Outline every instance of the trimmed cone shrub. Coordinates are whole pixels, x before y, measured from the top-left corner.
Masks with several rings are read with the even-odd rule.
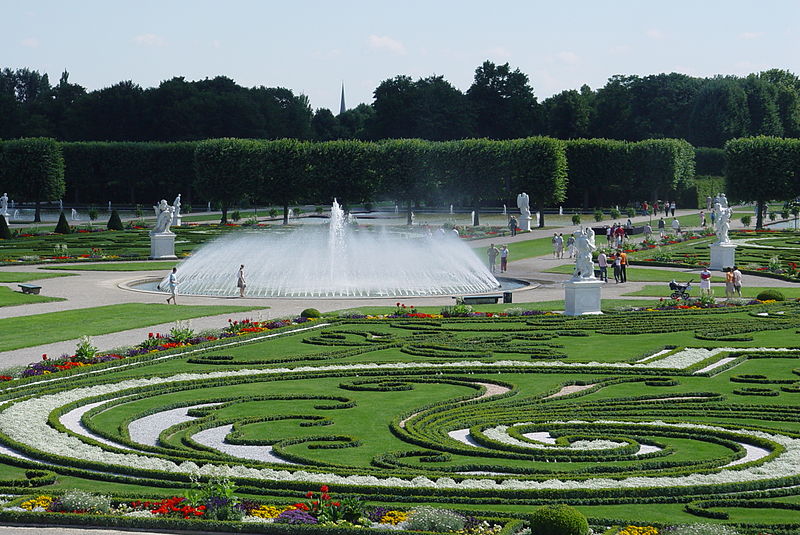
[[[300,316],[304,318],[319,318],[321,315],[319,311],[317,309],[313,308],[307,308],[300,313]]]
[[[780,301],[784,301],[785,297],[783,293],[775,289],[768,289],[759,293],[756,298],[762,301],[771,300]]]
[[[59,218],[58,222],[55,228],[54,232],[60,234],[67,234],[71,233],[71,229],[69,225],[65,215],[63,211],[62,211]]]
[[[535,510],[530,517],[530,523],[532,535],[586,535],[590,532],[588,522],[585,516],[574,508],[564,504],[546,505]]]
[[[124,230],[122,222],[117,210],[112,210],[110,217],[107,224],[107,230]]]
[[[11,239],[11,233],[6,220],[5,217],[0,216],[0,239]]]

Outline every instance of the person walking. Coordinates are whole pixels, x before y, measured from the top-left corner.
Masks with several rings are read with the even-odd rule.
[[[555,232],[551,240],[553,251],[553,256],[554,258],[558,258],[558,247],[557,249],[558,234],[556,233]]]
[[[706,217],[704,211],[701,210],[699,215],[700,225],[703,228],[707,227],[706,226]]]
[[[725,294],[728,299],[732,298],[734,294],[735,289],[734,288],[734,277],[733,270],[731,267],[727,267],[722,270],[725,272],[726,284]]]
[[[679,235],[681,234],[681,230],[680,223],[677,218],[673,218],[672,224],[671,224],[673,231],[677,234],[675,235]]]
[[[177,292],[178,281],[177,276],[177,268],[173,267],[168,280],[168,284],[171,296],[166,299],[167,303],[173,302],[173,304],[177,304],[176,298]]]
[[[575,255],[575,239],[573,235],[570,235],[567,240],[566,247],[567,245],[567,253],[569,258],[573,258]]]
[[[618,253],[613,256],[613,268],[615,283],[620,283],[621,275],[621,258]]]
[[[597,261],[600,274],[600,279],[607,283],[608,281],[607,271],[608,263],[607,255],[602,250],[598,256]]]
[[[515,217],[511,216],[509,220],[508,226],[512,237],[516,236],[517,231],[518,223]]]
[[[658,222],[658,227],[661,239],[662,238],[664,237],[665,229],[665,223],[663,217],[661,217]]]
[[[244,265],[242,264],[239,269],[237,277],[237,286],[239,290],[239,297],[245,297],[244,293],[246,286],[246,282],[244,274]]]
[[[500,251],[500,272],[507,272],[507,267],[509,250],[505,244],[502,244]]]
[[[708,268],[709,267],[704,267],[700,274],[700,295],[710,296],[712,295],[711,284],[711,279],[712,275]]]
[[[564,248],[564,243],[563,234],[559,232],[556,244],[556,246],[559,260],[563,258]]]
[[[670,201],[665,201],[663,206],[664,208],[664,216],[667,217],[669,216]]]
[[[676,205],[675,201],[671,201],[670,206],[670,207],[671,214],[674,218],[676,209]]]
[[[612,235],[613,231],[611,226],[607,225],[605,227],[606,232],[607,244],[611,245],[612,239]]]
[[[738,268],[738,266],[733,266],[733,280],[734,290],[738,297],[742,297],[742,279],[743,277],[741,272]]]
[[[496,273],[496,260],[498,255],[500,251],[494,246],[495,245],[491,243],[487,251],[488,258],[488,262],[491,273]]]
[[[620,251],[618,255],[620,259],[620,282],[623,283],[627,282],[627,271],[628,259],[627,255],[624,251]]]

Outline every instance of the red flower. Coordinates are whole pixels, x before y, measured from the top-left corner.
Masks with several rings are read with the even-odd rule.
[[[313,493],[314,492],[310,491],[306,493],[306,497],[308,498],[312,498],[313,497]]]
[[[42,360],[48,360],[47,354],[42,354]]]
[[[329,491],[329,487],[326,485],[324,485],[320,487],[321,492],[326,493]]]
[[[336,507],[340,506],[340,502],[336,501],[337,502],[333,502],[332,505]]]

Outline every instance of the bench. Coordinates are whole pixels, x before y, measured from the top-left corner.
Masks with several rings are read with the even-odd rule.
[[[460,302],[466,305],[487,304],[495,304],[502,299],[504,303],[511,303],[511,292],[506,292],[501,294],[490,294],[470,296],[465,296],[455,299],[460,299]]]
[[[37,285],[31,284],[18,284],[24,294],[39,294],[42,287]]]

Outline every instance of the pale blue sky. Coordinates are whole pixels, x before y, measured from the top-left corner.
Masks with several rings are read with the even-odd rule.
[[[613,74],[650,74],[675,71],[697,76],[720,74],[741,75],[775,67],[800,73],[800,0],[706,0],[636,1],[592,0],[398,1],[148,0],[126,1],[104,0],[0,0],[0,67],[28,67],[49,74],[54,84],[65,67],[70,73],[70,80],[93,90],[129,79],[148,88],[176,75],[192,80],[224,74],[242,85],[284,86],[310,97],[312,108],[327,107],[338,113],[340,83],[345,81],[348,107],[372,100],[372,92],[380,81],[402,73],[417,78],[437,73],[464,91],[471,83],[475,68],[487,59],[519,68],[528,75],[539,99],[585,84],[597,89]]]

